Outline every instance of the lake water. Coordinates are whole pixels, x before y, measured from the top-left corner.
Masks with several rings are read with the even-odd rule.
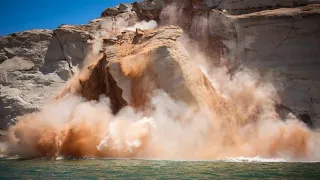
[[[274,160],[270,161],[266,160],[238,158],[239,159],[228,159],[221,161],[164,161],[148,160],[108,159],[93,159],[71,160],[45,160],[41,159],[31,160],[16,160],[0,159],[0,179],[89,179],[320,179],[320,163],[316,162],[284,162],[280,160]]]

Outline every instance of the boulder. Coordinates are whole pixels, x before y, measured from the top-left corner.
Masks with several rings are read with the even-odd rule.
[[[75,94],[84,97],[88,100],[98,100],[103,93],[110,98],[113,112],[116,113],[125,105],[129,105],[138,109],[143,109],[147,107],[153,94],[159,89],[165,92],[178,102],[183,102],[196,109],[205,109],[207,108],[220,113],[224,123],[230,123],[232,124],[245,122],[251,113],[241,114],[233,104],[222,97],[216,92],[208,78],[195,62],[191,60],[187,51],[177,40],[182,34],[182,29],[172,26],[159,28],[155,30],[137,30],[136,32],[126,31],[119,35],[116,40],[112,40],[104,39],[104,51],[78,75],[72,81],[58,97],[60,98],[69,94]]]
[[[34,63],[32,61],[24,59],[20,57],[15,57],[6,60],[0,64],[0,69],[8,71],[14,71],[29,70],[33,68],[34,67]]]
[[[132,3],[132,10],[138,15],[139,19],[144,20],[148,20],[146,21],[153,20],[159,20],[159,17],[161,12],[165,5],[165,2],[162,0],[148,0],[144,1],[140,1]]]
[[[102,12],[101,17],[115,16],[121,13],[130,12],[132,9],[132,5],[130,4],[120,4],[120,5],[115,7],[107,8]]]

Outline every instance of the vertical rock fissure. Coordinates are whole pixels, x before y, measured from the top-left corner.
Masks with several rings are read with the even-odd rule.
[[[284,39],[276,46],[276,49],[278,49],[285,41],[289,39],[291,33],[294,27],[294,21],[291,21],[291,26],[288,32],[288,33]]]
[[[61,49],[62,55],[63,53],[64,60],[68,63],[69,71],[70,71],[72,75],[74,75],[74,71],[73,73],[71,62],[66,58],[64,50],[58,34],[55,32],[52,33],[57,37],[57,38],[59,45]]]
[[[214,9],[218,9],[221,4],[224,0],[220,0],[217,5],[212,8]]]

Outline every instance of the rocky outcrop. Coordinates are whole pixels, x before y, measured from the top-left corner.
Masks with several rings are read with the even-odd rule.
[[[258,70],[262,73],[262,77],[267,72],[273,74],[273,83],[276,85],[280,95],[282,106],[291,110],[286,112],[292,112],[302,119],[309,119],[308,124],[318,128],[320,122],[319,115],[319,74],[317,71],[320,67],[319,63],[320,55],[318,49],[320,40],[319,27],[319,13],[320,7],[317,1],[227,1],[192,1],[191,3],[187,1],[178,1],[164,8],[163,15],[169,14],[169,16],[162,16],[159,23],[169,23],[178,25],[183,28],[194,41],[201,47],[202,51],[210,57],[213,65],[218,66],[226,60],[227,58],[231,74],[243,67],[247,67]],[[189,19],[189,21],[183,21],[183,19]],[[301,5],[311,4],[306,6]]]
[[[98,100],[100,96],[104,94],[110,98],[112,111],[116,114],[120,109],[126,105],[140,109],[147,108],[153,94],[158,90],[162,90],[171,96],[175,100],[189,104],[192,108],[211,109],[220,113],[224,123],[236,124],[237,123],[243,123],[252,116],[250,112],[243,114],[230,102],[219,95],[215,90],[208,78],[204,73],[190,57],[187,51],[177,40],[182,34],[182,30],[174,25],[153,30],[137,30],[136,32],[128,31],[123,32],[115,39],[104,39],[103,50],[96,60],[82,71],[80,75],[73,78],[72,83],[58,96],[60,98],[71,93],[75,93],[89,100]]]
[[[100,56],[81,73],[75,82],[79,82],[79,85],[71,84],[60,96],[70,93],[73,87],[79,87],[74,91],[90,100],[97,100],[101,94],[105,94],[110,97],[112,102],[118,102],[122,101],[121,105],[114,105],[113,110],[118,111],[124,105],[128,104],[140,108],[144,106],[151,93],[159,87],[178,99],[183,99],[187,102],[191,102],[195,103],[195,99],[191,100],[192,98],[190,87],[194,88],[196,87],[187,85],[186,79],[191,79],[191,76],[195,76],[200,72],[193,71],[193,73],[182,73],[193,66],[188,54],[182,46],[177,42],[177,38],[182,35],[182,30],[176,27],[168,27],[150,31],[136,30],[138,32],[126,31],[114,39],[104,39],[103,48],[104,50]],[[170,69],[169,73],[163,69]]]
[[[0,37],[0,55],[1,63],[6,60],[10,59],[14,57],[19,57],[27,59],[34,63],[35,67],[40,67],[44,62],[44,57],[47,49],[46,48],[52,36],[52,31],[50,30],[30,30],[32,31],[27,31],[19,33],[14,33],[10,35],[6,36]]]
[[[270,0],[258,0],[260,1],[252,0],[213,0],[215,1],[206,0],[207,4],[215,7],[218,9],[222,9],[226,10],[229,14],[246,14],[265,10],[269,10],[281,8],[292,8],[309,4],[320,2],[320,1],[316,0],[276,0],[278,1]]]
[[[318,127],[320,122],[319,115],[319,87],[320,77],[318,72],[320,55],[319,48],[320,44],[320,24],[316,23],[320,18],[320,5],[315,4],[294,8],[283,8],[239,15],[229,15],[225,12],[221,12],[216,10],[202,11],[194,13],[192,23],[187,30],[192,38],[196,41],[200,39],[202,43],[200,45],[205,53],[212,57],[212,60],[215,65],[219,65],[222,59],[229,59],[231,73],[235,72],[242,67],[247,67],[260,71],[262,76],[267,75],[272,73],[273,81],[279,92],[282,106],[289,109],[299,117],[308,117],[302,119],[309,119],[308,124],[313,124],[312,127]]]
[[[272,71],[274,78],[273,80],[279,91],[282,100],[279,106],[287,112],[292,112],[305,119],[310,119],[312,126],[320,126],[320,98],[319,94],[320,82],[318,70],[320,66],[318,49],[320,40],[319,27],[319,0],[295,0],[277,1],[265,0],[261,1],[245,0],[146,0],[128,4],[121,4],[117,7],[105,9],[99,18],[92,20],[86,25],[77,26],[63,25],[54,30],[35,30],[12,34],[0,38],[0,128],[4,127],[9,121],[14,120],[16,116],[38,110],[43,102],[50,97],[54,96],[57,91],[68,79],[71,75],[76,73],[78,68],[83,68],[83,63],[88,51],[92,48],[88,42],[98,37],[104,39],[105,56],[101,57],[98,64],[89,68],[90,70],[105,71],[106,64],[105,59],[119,59],[120,53],[127,53],[130,58],[138,56],[122,51],[125,46],[115,46],[120,41],[126,41],[124,36],[116,38],[119,32],[143,20],[156,20],[161,27],[170,24],[180,26],[211,60],[213,65],[218,66],[227,58],[231,74],[243,66],[259,70],[263,74]],[[129,86],[125,83],[114,86],[114,82],[118,83],[116,74],[112,74],[112,66],[107,65],[111,72],[103,77],[95,77],[94,72],[90,78],[99,79],[99,83],[93,84],[87,79],[80,80],[84,89],[96,88],[108,95],[114,97],[114,112],[125,104],[132,103],[128,97],[131,92],[122,92],[123,97],[119,96],[123,90],[122,86]],[[133,43],[139,44],[145,39],[136,34]],[[96,95],[88,93],[84,95],[89,99],[97,99],[98,91]]]
[[[0,37],[0,50],[1,54],[0,75],[0,128],[6,127],[8,123],[14,123],[16,117],[39,110],[42,105],[48,100],[56,95],[56,94],[76,69],[76,67],[80,67],[85,56],[86,52],[86,42],[89,37],[87,32],[83,27],[69,26],[62,26],[53,31],[49,30],[33,30],[20,33],[16,33]]]
[[[12,122],[16,117],[25,113],[30,113],[39,109],[40,105],[49,97],[54,94],[57,89],[63,81],[56,73],[43,74],[40,69],[45,65],[45,58],[53,33],[51,30],[33,30],[20,33],[16,33],[6,36],[0,37],[0,49],[2,56],[1,55],[0,74],[0,126],[1,128],[6,126],[8,122]]]
[[[132,5],[130,4],[120,4],[120,5],[115,7],[107,8],[102,12],[101,17],[115,16],[121,13],[130,12],[132,9]]]
[[[42,73],[51,73],[55,71],[62,79],[66,81],[70,76],[72,74],[78,69],[76,68],[81,68],[82,63],[86,55],[87,49],[87,41],[89,38],[89,34],[85,26],[77,26],[63,25],[53,31],[53,36],[50,42],[49,48],[46,55],[45,60],[45,64],[41,69]],[[61,69],[62,66],[67,66]],[[60,65],[60,63],[64,64],[64,65]]]
[[[0,128],[6,128],[8,124],[14,123],[16,117],[30,112],[38,111],[43,103],[56,95],[68,79],[82,67],[89,47],[88,41],[107,34],[107,37],[115,37],[122,28],[134,25],[139,20],[136,14],[129,9],[127,10],[122,6],[118,6],[122,13],[111,17],[109,16],[93,20],[87,25],[74,26],[70,25],[62,25],[53,31],[49,30],[34,30],[18,33],[11,34],[6,36],[0,37],[0,122]],[[101,29],[103,29],[103,35],[101,35]]]

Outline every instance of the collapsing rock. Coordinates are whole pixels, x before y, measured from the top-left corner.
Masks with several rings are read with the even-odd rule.
[[[124,31],[114,39],[105,39],[99,53],[91,52],[86,59],[87,63],[79,74],[75,75],[64,90],[50,106],[39,112],[22,117],[17,124],[9,128],[7,154],[17,154],[23,157],[51,157],[62,156],[83,157],[87,156],[100,157],[129,157],[152,158],[189,159],[214,159],[239,155],[253,156],[276,157],[282,153],[289,153],[292,158],[305,158],[312,154],[314,145],[313,134],[305,127],[293,118],[290,122],[282,122],[274,115],[273,104],[263,92],[255,92],[256,85],[247,87],[242,91],[235,93],[231,100],[223,97],[214,87],[208,75],[195,62],[191,60],[188,53],[177,40],[182,33],[180,28],[172,26],[151,30]],[[291,139],[291,135],[299,135],[299,138]],[[266,132],[266,126],[273,133]],[[260,141],[265,141],[264,145],[260,146]]]
[[[225,118],[230,122],[234,122],[242,118],[237,114],[235,109],[231,103],[227,103],[224,99],[217,95],[207,76],[198,67],[190,58],[187,52],[181,44],[176,39],[182,35],[182,30],[177,27],[171,26],[155,30],[147,31],[138,30],[135,32],[128,31],[121,34],[114,45],[105,44],[104,51],[93,64],[89,65],[83,74],[78,77],[74,77],[79,79],[79,85],[75,92],[89,100],[97,100],[101,94],[107,95],[111,100],[113,112],[117,112],[127,104],[138,109],[143,109],[148,103],[154,91],[158,89],[162,89],[176,100],[182,101],[196,108],[205,107],[223,112],[235,112],[234,114],[226,113]],[[60,97],[71,92],[71,87],[67,87]],[[72,87],[75,87],[73,83]]]
[[[314,151],[316,134],[310,131],[290,113],[285,114],[284,121],[280,121],[274,108],[275,104],[269,93],[273,92],[273,86],[259,88],[263,82],[253,80],[246,76],[242,77],[233,71],[234,78],[229,79],[227,74],[209,73],[197,64],[178,40],[182,33],[180,28],[171,26],[153,30],[136,29],[136,25],[124,28],[117,17],[129,17],[126,8],[118,7],[107,12],[114,17],[104,17],[91,23],[88,27],[77,27],[61,26],[59,30],[54,32],[61,47],[62,54],[66,56],[71,72],[74,65],[80,67],[81,71],[75,74],[67,86],[52,105],[40,112],[22,117],[17,125],[11,127],[9,131],[9,154],[18,154],[25,157],[32,156],[39,157],[65,156],[82,157],[86,156],[103,157],[127,157],[193,159],[214,159],[235,156],[244,156],[283,157],[283,154],[295,158],[308,158]],[[193,1],[193,25],[187,27],[189,35],[197,31],[192,38],[201,42],[206,56],[218,61],[222,58],[221,49],[233,47],[233,38],[240,39],[238,27],[233,27],[235,22],[244,22],[241,18],[258,17],[260,13],[242,16],[229,16],[217,11],[205,12],[209,9],[200,7],[202,1]],[[162,4],[153,3],[158,1],[133,3],[133,10],[140,19],[159,19]],[[90,51],[82,66],[82,58],[78,58],[78,54],[69,53],[68,49],[81,47],[88,39],[89,45],[82,46]],[[72,45],[64,42],[62,37],[71,31],[77,35],[73,38],[81,41]],[[197,24],[197,19],[204,20],[215,18],[214,24]],[[82,28],[86,30],[90,29],[97,34],[82,34]],[[263,16],[271,16],[274,12],[264,12]],[[109,22],[104,26],[100,22]],[[212,50],[219,50],[215,54]],[[224,30],[231,28],[230,32]],[[109,105],[113,113],[109,109]]]

